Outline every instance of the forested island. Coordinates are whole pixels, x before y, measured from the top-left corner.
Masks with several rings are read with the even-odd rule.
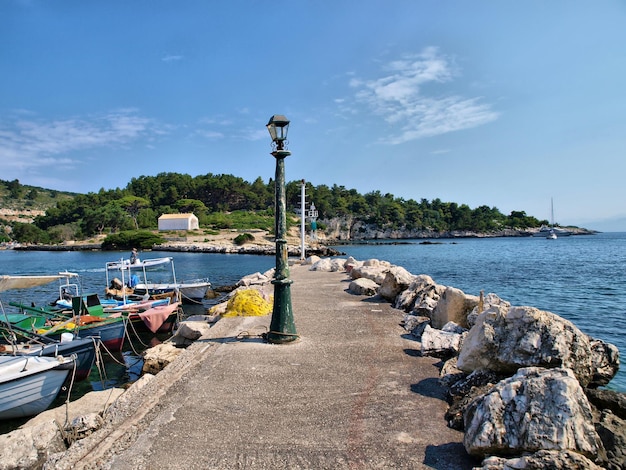
[[[132,178],[125,188],[101,189],[96,193],[83,194],[63,192],[23,185],[17,180],[0,182],[0,242],[56,244],[136,231],[156,231],[159,215],[175,213],[193,213],[198,217],[200,228],[208,233],[220,230],[274,230],[274,180],[264,181],[260,177],[251,182],[230,174],[210,174],[195,176],[176,173],[160,173],[155,176],[143,176]],[[513,236],[528,235],[550,222],[539,219],[520,210],[504,215],[496,207],[480,206],[472,209],[466,204],[423,199],[405,199],[375,191],[361,194],[356,190],[337,185],[330,186],[306,184],[307,204],[314,203],[318,213],[317,230],[323,238],[341,240],[349,239],[412,238],[468,236]],[[287,222],[292,226],[297,224],[301,193],[301,181],[292,181],[286,184],[287,208],[292,215]],[[582,229],[567,227],[578,233],[591,233]],[[19,218],[31,212],[32,219]],[[12,213],[19,217],[8,217]]]

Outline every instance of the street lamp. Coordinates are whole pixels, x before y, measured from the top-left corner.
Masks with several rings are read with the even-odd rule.
[[[293,318],[290,287],[292,281],[289,277],[288,259],[286,233],[286,200],[284,159],[292,153],[285,149],[289,121],[284,115],[273,115],[267,125],[275,149],[271,154],[276,158],[275,187],[275,223],[276,265],[274,278],[272,282],[274,286],[274,299],[272,317],[270,325],[270,330],[267,335],[267,342],[278,344],[290,343],[298,339]]]

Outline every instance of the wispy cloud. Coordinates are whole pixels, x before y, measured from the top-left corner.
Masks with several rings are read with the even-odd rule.
[[[194,135],[211,140],[216,140],[225,139],[234,140],[257,141],[265,138],[269,140],[269,136],[264,126],[254,127],[244,124],[230,118],[226,118],[219,116],[214,117],[205,117],[199,120],[197,128],[193,131]],[[250,110],[246,108],[242,108],[238,112],[245,116],[250,114]],[[249,123],[249,118],[244,120]]]
[[[150,119],[140,116],[135,110],[127,109],[110,112],[103,115],[78,118],[60,119],[48,121],[42,119],[18,117],[16,120],[9,122],[5,119],[0,125],[0,166],[5,169],[24,170],[32,168],[59,167],[73,167],[79,162],[71,156],[73,152],[85,150],[126,145],[142,139],[149,139],[160,132]]]
[[[184,56],[182,55],[166,55],[161,58],[162,61],[167,63],[180,61],[184,59]]]
[[[252,141],[256,141],[265,139],[269,141],[270,140],[268,132],[265,128],[260,129],[252,128],[248,128],[243,130],[242,129],[241,137],[246,140]]]
[[[387,143],[396,144],[478,126],[497,119],[498,115],[489,104],[483,104],[480,97],[469,98],[456,95],[430,96],[422,89],[427,84],[445,84],[451,82],[459,75],[450,59],[440,54],[437,48],[425,48],[420,54],[392,61],[383,68],[384,76],[373,79],[352,78],[349,85],[356,90],[355,97],[356,101],[363,104],[390,124],[400,125],[399,132],[384,141]]]
[[[196,131],[196,134],[207,139],[212,140],[216,140],[224,138],[224,134],[225,133],[216,131],[200,129]]]

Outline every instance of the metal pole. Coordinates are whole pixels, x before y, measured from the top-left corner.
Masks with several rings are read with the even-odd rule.
[[[272,153],[276,160],[275,189],[275,225],[276,247],[276,268],[273,283],[274,285],[274,296],[273,311],[270,326],[270,330],[267,335],[267,342],[280,344],[293,342],[298,339],[293,319],[290,286],[293,281],[289,279],[288,259],[286,233],[286,197],[284,159],[292,153],[282,149],[282,145],[279,145],[276,151]]]
[[[305,182],[304,178],[301,182],[301,247],[300,260],[303,261],[305,260],[305,221],[306,217],[305,204]]]

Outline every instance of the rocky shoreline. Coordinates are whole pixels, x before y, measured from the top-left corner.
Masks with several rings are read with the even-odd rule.
[[[264,256],[275,255],[275,247],[271,246],[250,244],[240,246],[236,245],[186,242],[178,242],[152,246],[152,251],[177,252],[211,253],[218,254],[248,254]],[[101,251],[101,244],[62,244],[60,245],[27,245],[17,246],[11,249],[21,251]],[[306,255],[329,256],[340,256],[346,254],[342,252],[326,246],[317,246],[319,247],[306,248]],[[288,256],[300,256],[300,247],[289,245],[288,250]]]
[[[344,264],[352,279],[349,290],[358,295],[378,295],[405,312],[404,327],[420,343],[422,355],[442,358],[440,382],[447,390],[450,407],[446,415],[449,426],[465,432],[464,445],[470,455],[483,459],[482,469],[577,469],[604,468],[614,470],[626,468],[626,394],[599,388],[607,385],[620,368],[619,351],[614,345],[589,337],[570,322],[554,314],[531,307],[517,307],[493,294],[470,296],[453,287],[439,285],[427,275],[414,276],[403,268],[376,260],[361,262],[350,259]],[[333,265],[325,262],[319,269],[333,269]]]
[[[496,232],[482,233],[462,231],[445,232],[423,231],[382,231],[376,230],[362,231],[358,234],[348,234],[338,230],[334,230],[330,237],[325,237],[322,243],[311,243],[305,246],[306,256],[314,255],[322,257],[341,256],[346,254],[332,246],[355,244],[379,245],[390,244],[443,243],[443,241],[418,241],[427,239],[444,240],[454,240],[468,238],[529,237],[538,230],[507,230]],[[153,251],[210,253],[221,254],[251,254],[265,256],[275,255],[275,245],[265,231],[260,239],[240,245],[236,244],[229,231],[213,237],[184,237],[151,247]],[[102,251],[101,243],[72,241],[60,244],[44,244],[14,245],[11,249],[23,251]],[[288,255],[293,257],[300,256],[301,246],[297,233],[293,231],[288,238]],[[572,236],[593,235],[598,232],[585,229],[571,228]]]

